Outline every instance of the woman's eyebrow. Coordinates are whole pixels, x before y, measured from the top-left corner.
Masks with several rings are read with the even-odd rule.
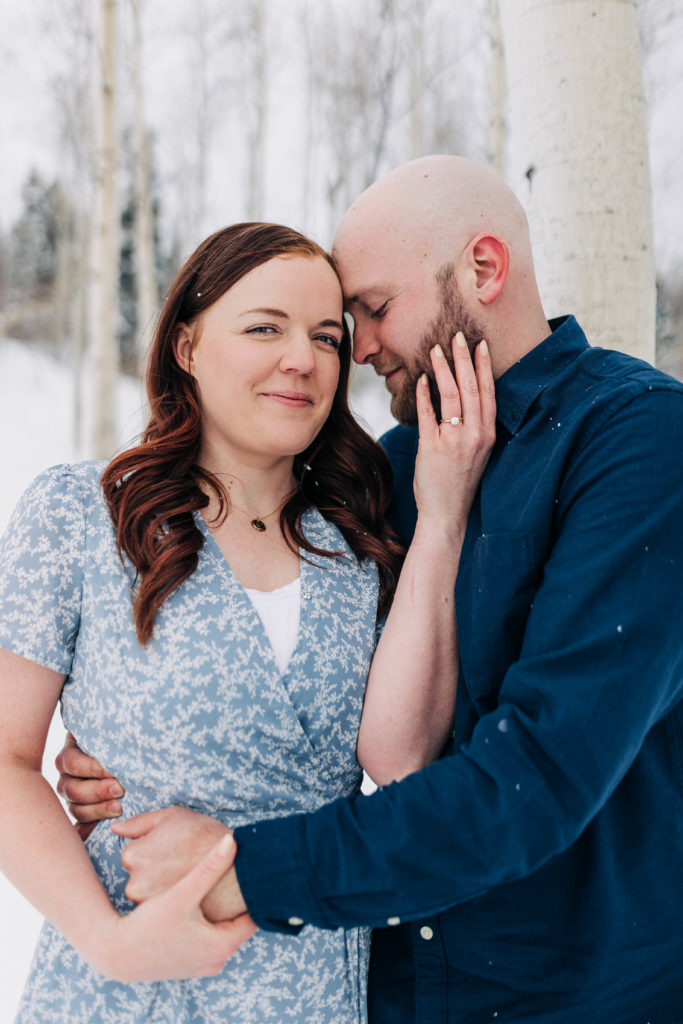
[[[284,319],[290,319],[288,314],[284,311],[272,308],[267,308],[258,308],[245,311],[238,315],[243,316],[258,314],[263,314]],[[332,318],[320,320],[318,326],[335,327],[342,331],[343,329],[341,322]]]
[[[271,308],[258,308],[241,312],[240,316],[250,315],[256,313],[264,314],[281,318],[289,319],[288,314],[284,311]]]

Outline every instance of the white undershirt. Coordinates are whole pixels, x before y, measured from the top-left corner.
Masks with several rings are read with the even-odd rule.
[[[245,588],[247,594],[251,600],[263,624],[271,644],[280,673],[284,675],[296,645],[300,611],[300,577],[290,583],[273,591],[263,591]]]

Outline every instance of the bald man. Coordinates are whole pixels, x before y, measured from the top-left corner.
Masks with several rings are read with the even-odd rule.
[[[408,542],[416,520],[411,483],[416,444],[415,383],[423,369],[431,375],[428,349],[462,329],[471,347],[486,337],[496,379],[497,441],[472,510],[455,592],[460,664],[454,737],[440,761],[374,794],[337,802],[317,812],[239,828],[236,869],[216,889],[207,910],[216,919],[247,908],[260,927],[294,933],[307,923],[329,928],[366,924],[374,927],[369,1003],[371,1024],[471,1024],[490,1021],[559,1024],[666,1024],[683,1021],[683,585],[683,385],[624,354],[592,348],[572,316],[547,322],[538,294],[526,218],[514,195],[488,171],[457,157],[431,157],[403,165],[367,190],[344,216],[333,246],[354,328],[354,358],[384,376],[399,426],[383,438],[395,471],[394,523]],[[132,892],[141,900],[170,881],[213,842],[222,826],[191,812],[170,810],[133,819],[116,830],[136,839],[128,848]],[[67,777],[62,784],[82,821],[101,816],[106,783],[81,783]],[[72,749],[61,763],[73,776],[101,771]]]

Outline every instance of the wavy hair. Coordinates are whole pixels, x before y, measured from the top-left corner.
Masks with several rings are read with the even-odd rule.
[[[200,465],[201,407],[194,378],[179,366],[173,351],[178,325],[198,325],[202,313],[251,270],[277,256],[322,257],[337,272],[329,255],[315,243],[287,226],[249,222],[223,228],[202,242],[176,275],[161,311],[148,360],[146,384],[151,416],[139,444],[114,458],[103,473],[102,486],[114,526],[119,555],[128,557],[137,571],[133,611],[138,639],[144,645],[152,638],[156,614],[167,597],[195,571],[203,538],[193,514],[209,505],[207,489],[217,495],[219,522],[231,511],[228,493],[219,479]],[[280,529],[289,548],[336,558],[341,553],[321,550],[310,544],[302,532],[301,516],[308,507],[316,506],[325,518],[337,525],[357,558],[369,557],[378,564],[380,584],[380,615],[389,608],[405,551],[384,517],[391,495],[391,469],[383,450],[355,421],[349,409],[347,393],[351,361],[351,341],[346,324],[340,350],[340,375],[329,417],[310,447],[294,457],[294,473],[300,485],[280,511]]]

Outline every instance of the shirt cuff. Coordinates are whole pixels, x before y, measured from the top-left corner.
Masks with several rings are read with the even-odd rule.
[[[234,836],[238,848],[235,867],[240,888],[249,913],[257,925],[264,930],[296,934],[307,924],[331,928],[338,927],[322,919],[320,907],[309,884],[312,873],[306,853],[304,815],[298,814],[286,818],[269,820],[235,829]]]

